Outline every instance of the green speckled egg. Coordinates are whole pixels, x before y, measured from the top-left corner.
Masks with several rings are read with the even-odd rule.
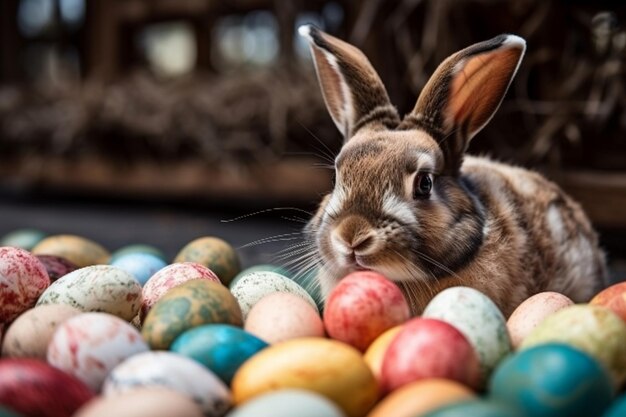
[[[32,249],[32,253],[36,255],[52,255],[61,257],[68,260],[80,268],[93,265],[106,264],[110,257],[109,252],[103,247],[97,243],[88,239],[79,236],[71,235],[56,235],[45,238],[41,241]]]
[[[35,246],[42,240],[47,236],[44,232],[34,229],[19,229],[14,231],[7,234],[0,239],[0,246],[9,246],[21,248],[30,251]]]
[[[187,330],[205,324],[229,324],[241,327],[243,323],[241,310],[236,299],[222,284],[202,279],[188,281],[168,291],[152,308],[143,323],[142,334],[152,349],[168,349],[174,340],[181,334]]]
[[[207,267],[217,274],[223,284],[227,286],[241,270],[240,261],[237,253],[231,245],[223,240],[215,237],[203,237],[195,240],[186,245],[177,255],[173,262],[177,263],[188,262],[193,262],[201,264]]]
[[[145,244],[132,244],[120,248],[114,251],[111,255],[109,262],[110,264],[115,262],[119,258],[125,255],[137,253],[150,254],[155,256],[165,262],[167,262],[165,255],[161,250],[153,246]]]
[[[584,351],[604,365],[611,373],[616,386],[621,386],[626,379],[626,324],[612,311],[603,307],[582,304],[564,308],[549,316],[532,331],[522,343],[520,349],[525,349],[534,346],[554,342],[559,342],[567,344]]]
[[[261,264],[257,265],[254,265],[247,268],[238,273],[234,278],[229,284],[229,288],[233,288],[239,280],[244,276],[252,272],[260,272],[265,271],[274,272],[289,278],[291,278],[291,274],[287,269],[277,265],[269,264]]]

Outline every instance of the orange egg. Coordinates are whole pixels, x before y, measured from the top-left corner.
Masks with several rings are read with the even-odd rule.
[[[626,322],[626,282],[622,282],[608,287],[593,297],[589,304],[602,306],[610,309]]]
[[[380,379],[382,364],[385,353],[388,347],[391,342],[401,329],[403,325],[399,325],[389,329],[380,335],[368,348],[364,355],[364,359],[372,371],[377,380],[380,381]]]

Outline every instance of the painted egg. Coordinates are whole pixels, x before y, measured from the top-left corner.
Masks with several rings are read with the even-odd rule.
[[[184,263],[175,263],[163,268],[156,273],[147,281],[143,287],[143,297],[141,309],[141,316],[143,320],[151,308],[166,292],[179,285],[188,281],[196,279],[205,279],[219,283],[219,279],[216,274],[208,268],[197,263],[186,262]]]
[[[2,344],[2,356],[7,357],[28,357],[46,360],[47,348],[53,334],[59,325],[68,319],[81,314],[81,311],[70,306],[64,305],[42,305],[29,310],[18,317],[11,325],[8,329]]]
[[[159,249],[153,246],[144,244],[131,244],[118,249],[112,253],[108,263],[113,263],[118,258],[125,255],[139,253],[150,254],[157,257],[166,263],[166,257],[164,253]]]
[[[51,284],[38,300],[37,305],[56,304],[66,304],[85,312],[105,312],[122,318],[128,321],[132,320],[138,313],[140,308],[142,290],[140,285],[132,275],[125,271],[110,265],[95,265],[79,269],[64,276]]]
[[[170,352],[146,352],[131,357],[112,370],[103,387],[104,396],[112,397],[139,387],[165,387],[192,398],[201,408],[207,417],[220,417],[231,407],[231,397],[228,389],[221,380],[210,371],[192,359]]]
[[[25,311],[35,305],[38,298],[50,284],[50,279],[42,263],[33,255],[24,249],[13,247],[0,247],[0,323],[8,323]]]
[[[245,322],[244,329],[254,335],[271,344],[301,337],[324,337],[325,333],[322,321],[318,313],[309,303],[298,296],[287,293],[273,293],[264,297],[252,307]]]
[[[347,343],[363,351],[380,335],[385,331],[408,320],[410,316],[410,311],[407,301],[398,286],[380,274],[369,271],[355,271],[344,277],[330,293],[327,299],[323,317],[326,330],[331,338]]]
[[[450,404],[473,399],[475,395],[472,390],[457,382],[445,379],[426,379],[408,384],[392,392],[381,401],[368,415],[368,417],[411,417],[420,416],[429,412]]]
[[[47,356],[48,363],[76,377],[84,382],[94,391],[98,391],[109,372],[116,366],[127,358],[138,353],[147,351],[148,347],[137,330],[133,326],[117,317],[104,313],[85,313],[69,319],[60,325],[54,334],[48,347]]]
[[[507,322],[507,327],[510,335],[512,346],[517,349],[525,337],[542,321],[548,316],[563,308],[573,305],[573,301],[564,295],[554,292],[543,292],[534,295],[522,302],[512,313]]]
[[[291,417],[295,416],[302,417],[345,417],[345,415],[339,407],[325,397],[317,393],[303,390],[293,389],[283,389],[274,392],[270,392],[256,397],[230,412],[226,417],[258,417],[266,415],[270,412],[272,417]]]
[[[232,295],[222,284],[204,279],[189,281],[171,290],[160,299],[149,312],[143,324],[142,333],[145,339],[153,349],[168,349],[175,338],[191,328],[207,324],[229,324],[241,327],[243,323],[239,306],[236,299]]]
[[[147,417],[204,417],[201,408],[188,396],[163,387],[147,387],[134,389],[115,396],[105,397],[99,397],[82,407],[73,417]]]
[[[613,389],[611,377],[600,364],[584,353],[567,345],[555,344],[547,344],[530,348],[505,359],[494,372],[489,385],[490,397],[494,399],[514,406],[529,416],[540,417],[575,417],[598,416],[610,405],[613,394]]]
[[[436,410],[420,416],[421,417],[507,417],[528,417],[510,405],[494,401],[479,399],[450,404]]]
[[[383,359],[390,344],[403,327],[399,325],[387,330],[371,343],[364,355],[364,359],[372,371],[378,381],[380,382]]]
[[[140,253],[130,253],[118,257],[113,261],[110,264],[126,271],[133,275],[142,286],[156,273],[167,265],[162,259],[152,254]]]
[[[11,410],[8,408],[1,405],[0,406],[0,417],[24,417]]]
[[[176,338],[170,349],[171,351],[193,359],[205,366],[218,376],[222,381],[229,385],[235,373],[242,363],[261,350],[268,346],[266,342],[239,328],[229,325],[211,324],[197,327],[186,331]]]
[[[511,344],[504,316],[492,300],[482,293],[472,288],[466,287],[453,287],[444,290],[435,296],[425,308],[422,317],[442,320],[454,326],[462,332],[478,354],[481,366],[484,381],[503,357],[511,351]]]
[[[622,320],[626,321],[626,282],[622,282],[610,286],[597,294],[588,304],[602,306],[610,309],[619,316]]]
[[[303,270],[287,276],[306,290],[316,303],[319,311],[323,311],[324,309],[325,298],[322,294],[320,282],[318,278],[318,268],[313,269]]]
[[[237,282],[240,278],[252,272],[261,272],[265,271],[274,272],[286,277],[292,278],[291,273],[287,269],[277,265],[269,264],[261,264],[259,265],[255,265],[247,268],[238,273],[229,284],[229,287],[232,288]]]
[[[220,279],[223,284],[227,286],[230,282],[241,270],[241,264],[237,253],[233,247],[224,240],[214,237],[203,237],[195,240],[186,245],[175,257],[174,262],[193,262],[201,264],[212,270]]]
[[[58,256],[48,255],[35,255],[44,266],[50,278],[51,282],[53,282],[65,275],[77,269],[77,266],[72,263],[68,260],[64,258]]]
[[[265,296],[277,292],[282,292],[294,294],[304,299],[317,311],[317,307],[315,302],[305,290],[293,281],[288,278],[276,273],[267,271],[261,271],[259,272],[253,272],[239,279],[236,285],[231,288],[231,292],[239,302],[244,319],[245,320],[252,307]]]
[[[239,368],[232,382],[233,396],[236,404],[241,404],[259,395],[275,390],[286,388],[299,388],[315,392],[324,396],[337,404],[348,417],[357,417],[365,415],[378,399],[378,385],[373,375],[358,350],[341,342],[319,338],[300,338],[272,345],[252,357]]]
[[[103,247],[97,243],[88,239],[79,236],[69,235],[55,235],[46,238],[39,242],[32,250],[33,254],[38,255],[52,255],[62,257],[68,260],[80,268],[93,265],[106,264],[110,256],[109,252]]]
[[[389,392],[409,383],[423,379],[434,378],[443,378],[453,380],[474,388],[480,385],[481,379],[479,361],[476,353],[467,339],[459,330],[444,321],[433,319],[415,318],[405,324],[390,344],[384,356],[381,371],[381,386],[384,392]]]
[[[616,386],[621,386],[626,379],[626,324],[612,311],[603,307],[587,305],[574,305],[560,310],[543,320],[526,338],[519,349],[525,349],[533,346],[552,342],[568,344],[585,352],[605,366],[611,373]]]
[[[0,404],[8,407],[25,417],[66,417],[71,415],[94,396],[93,392],[82,382],[74,377],[40,360],[21,358],[0,360]]]
[[[622,417],[626,416],[626,394],[622,394],[617,400],[615,400],[608,410],[601,416],[603,417]]]
[[[39,230],[33,229],[18,229],[3,236],[0,240],[0,246],[8,246],[21,248],[29,251],[47,236],[45,233]]]

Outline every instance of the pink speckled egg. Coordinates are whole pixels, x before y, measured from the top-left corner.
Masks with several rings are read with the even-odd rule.
[[[556,311],[574,304],[573,301],[566,296],[555,292],[543,292],[534,295],[524,301],[516,308],[507,321],[507,326],[514,350],[518,348],[526,337],[541,322],[547,317]]]
[[[53,282],[65,275],[79,268],[70,261],[64,258],[59,256],[49,255],[36,255],[36,256],[44,266],[49,276],[51,281]]]
[[[218,276],[208,268],[200,264],[191,262],[186,262],[182,263],[175,263],[163,268],[156,273],[147,281],[143,287],[142,304],[140,313],[142,321],[155,303],[169,290],[185,282],[195,279],[207,279],[214,282],[220,283]]]
[[[50,284],[50,279],[43,264],[30,252],[16,247],[0,247],[0,323],[8,323],[14,319],[23,312],[35,305],[38,298]]]
[[[245,330],[271,344],[301,337],[324,337],[324,327],[320,316],[310,304],[300,297],[293,294],[277,292],[264,297],[252,307],[245,321]]]
[[[148,351],[148,346],[142,338],[138,330],[128,323],[118,317],[104,313],[84,313],[66,321],[58,327],[48,347],[47,359],[50,364],[80,379],[95,391],[99,391],[102,384],[110,371],[117,365],[129,357],[140,352]]]

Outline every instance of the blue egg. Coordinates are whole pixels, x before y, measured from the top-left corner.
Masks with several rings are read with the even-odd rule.
[[[422,416],[424,417],[528,417],[521,412],[510,405],[488,400],[477,399],[473,400],[465,401],[445,406]]]
[[[118,257],[110,263],[110,264],[128,272],[136,278],[142,286],[146,283],[148,279],[158,271],[168,265],[162,259],[152,254],[146,253],[129,253]]]
[[[193,328],[181,334],[171,345],[170,350],[174,352],[191,358],[199,362],[215,373],[223,381],[229,385],[236,371],[245,361],[258,352],[268,346],[266,342],[235,326],[220,324],[210,324]]]
[[[568,345],[562,344],[545,344],[519,352],[503,361],[494,373],[489,385],[490,397],[494,399],[514,405],[528,415],[535,417],[569,417],[600,416],[609,406],[614,394],[611,377],[601,365],[588,355]]]
[[[606,412],[602,417],[622,417],[626,416],[626,393],[617,399]]]
[[[3,236],[0,240],[0,246],[9,246],[21,248],[30,251],[42,240],[47,236],[44,232],[33,229],[18,229]]]
[[[112,253],[110,258],[109,263],[116,261],[119,257],[133,253],[140,253],[151,254],[159,258],[165,262],[167,261],[164,253],[159,249],[153,246],[145,244],[133,244],[122,247],[118,249]]]

